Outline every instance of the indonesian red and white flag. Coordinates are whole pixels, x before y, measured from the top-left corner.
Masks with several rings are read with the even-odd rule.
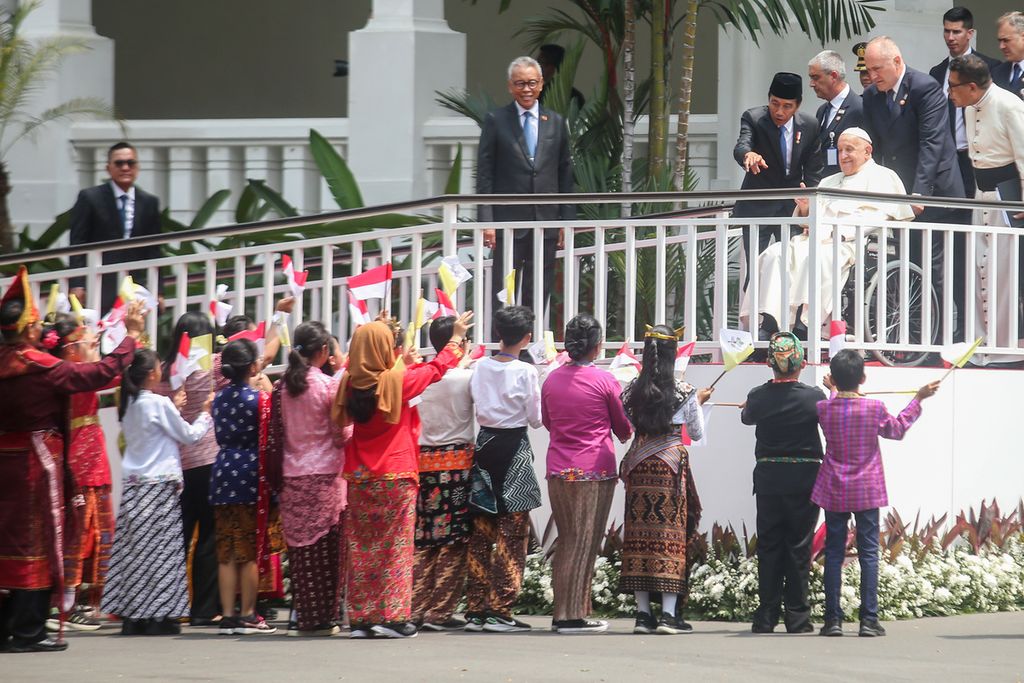
[[[176,357],[172,364],[169,381],[172,389],[176,391],[182,386],[189,375],[195,370],[195,366],[190,359],[191,341],[187,332],[184,332],[180,340]]]
[[[222,301],[227,292],[228,288],[226,284],[219,284],[216,288],[214,296],[210,303],[210,310],[216,325],[221,327],[225,324],[233,309],[233,306]]]
[[[300,298],[305,287],[308,276],[308,271],[296,272],[291,257],[286,254],[281,254],[282,267],[291,295],[297,299]]]
[[[608,370],[614,370],[625,367],[634,366],[638,372],[641,368],[641,363],[631,349],[629,342],[625,342],[612,360]]]
[[[387,296],[388,285],[392,277],[392,266],[390,262],[359,274],[348,277],[346,283],[349,290],[357,299],[364,300],[372,298],[383,298]]]
[[[829,353],[829,359],[833,358],[841,351],[845,349],[846,345],[847,322],[840,320],[832,320],[830,324]]]
[[[441,289],[435,289],[438,307],[431,319],[435,319],[448,316],[458,316],[455,306],[447,294]]]
[[[471,360],[475,361],[485,356],[486,348],[484,344],[479,344],[476,348],[470,355]]]
[[[690,343],[680,346],[677,351],[674,368],[674,372],[681,374],[685,372],[695,347],[695,342],[690,342]]]
[[[371,318],[365,301],[356,298],[351,289],[348,292],[348,302],[350,318],[355,327],[371,322]]]
[[[111,310],[99,320],[98,327],[103,330],[113,326],[123,321],[126,313],[126,306],[124,300],[119,297],[115,300]]]
[[[256,346],[261,357],[264,351],[266,338],[266,322],[262,320],[254,330],[244,330],[237,333],[228,338],[228,342],[242,339],[246,339],[253,342]]]

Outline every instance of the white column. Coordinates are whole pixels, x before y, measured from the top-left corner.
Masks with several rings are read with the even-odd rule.
[[[202,148],[185,146],[174,146],[169,149],[169,194],[164,200],[171,210],[171,217],[187,226],[191,221],[196,208],[205,198],[205,162]]]
[[[226,201],[213,217],[208,225],[227,224],[234,222],[234,213],[232,207],[236,205],[245,183],[242,162],[242,149],[237,147],[219,145],[207,148],[207,180],[206,195],[211,196],[216,192],[222,189],[229,189],[232,193],[230,198]]]
[[[298,144],[286,145],[282,152],[282,173],[283,179],[282,192],[285,199],[299,210],[300,215],[304,215],[317,212],[319,200],[319,181],[320,177],[307,144]]]
[[[349,161],[367,204],[399,201],[426,196],[427,190],[427,172],[422,126],[429,117],[444,114],[435,101],[436,91],[465,87],[466,51],[465,36],[450,29],[444,21],[444,0],[374,0],[371,17],[365,28],[352,33],[350,38],[349,113],[350,120]]]
[[[767,103],[768,91],[772,77],[776,71],[790,71],[800,74],[804,80],[803,111],[813,114],[821,103],[810,88],[807,78],[807,62],[822,49],[833,49],[842,56],[847,65],[847,79],[856,93],[862,91],[853,68],[857,62],[852,52],[853,45],[879,35],[888,35],[900,46],[905,62],[915,70],[926,72],[948,55],[942,36],[942,15],[952,5],[946,0],[880,0],[877,4],[886,11],[873,14],[877,25],[867,36],[821,45],[801,35],[798,27],[792,27],[790,35],[781,37],[767,36],[760,40],[760,47],[731,29],[720,29],[718,106],[719,120],[718,151],[718,177],[712,184],[712,189],[734,189],[739,187],[743,174],[732,155],[739,129],[739,117],[746,109]]]
[[[96,34],[91,22],[91,0],[47,0],[29,16],[22,28],[23,36],[35,40],[64,36],[79,38],[88,44],[90,50],[67,57],[57,72],[49,75],[26,108],[30,113],[37,113],[76,97],[99,97],[112,104],[114,92],[113,41]],[[13,224],[19,229],[27,224],[36,234],[52,223],[56,215],[71,207],[80,188],[80,171],[70,143],[70,121],[59,121],[49,125],[33,139],[24,139],[12,148],[5,158],[14,188],[8,199]]]

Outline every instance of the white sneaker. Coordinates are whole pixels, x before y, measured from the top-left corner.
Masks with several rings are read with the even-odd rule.
[[[417,636],[417,629],[415,625],[406,621],[405,623],[393,623],[377,625],[372,626],[371,629],[375,636],[387,638],[409,638]]]

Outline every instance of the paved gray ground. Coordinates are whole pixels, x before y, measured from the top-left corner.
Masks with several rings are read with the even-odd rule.
[[[517,634],[426,634],[404,641],[352,641],[339,635],[328,639],[295,639],[281,635],[240,637],[219,636],[210,629],[186,629],[182,636],[170,638],[120,638],[112,628],[89,634],[71,633],[69,651],[59,654],[0,654],[0,682],[57,681],[68,683],[95,681],[247,681],[263,683],[282,681],[618,681],[630,680],[701,681],[967,681],[1024,681],[1024,612],[904,621],[886,624],[890,636],[879,639],[826,639],[811,635],[792,636],[782,635],[752,636],[745,625],[711,622],[695,623],[695,633],[682,636],[635,636],[630,633],[632,622],[615,620],[608,634],[585,636],[558,636],[547,631],[550,622],[542,617],[528,619],[539,631]]]

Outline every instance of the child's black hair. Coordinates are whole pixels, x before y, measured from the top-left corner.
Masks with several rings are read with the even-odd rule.
[[[58,313],[54,316],[53,320],[46,324],[43,335],[46,335],[46,330],[50,329],[54,330],[58,338],[58,344],[47,350],[53,355],[59,358],[64,358],[64,352],[67,348],[67,337],[72,334],[82,326],[74,315],[66,313]]]
[[[340,347],[340,341],[336,335],[330,335],[329,348],[329,352],[331,356],[339,354],[341,350]],[[332,368],[330,358],[321,366],[321,370],[324,374],[333,375],[335,370]]]
[[[588,357],[600,343],[602,338],[602,328],[599,322],[592,316],[585,314],[580,314],[571,319],[566,327],[564,342],[566,352],[573,361]]]
[[[323,324],[318,321],[307,321],[297,326],[292,336],[293,345],[288,357],[288,365],[284,373],[284,384],[290,396],[297,396],[305,392],[307,388],[307,379],[306,374],[310,360],[318,354],[329,342],[330,336]]]
[[[163,378],[166,382],[169,378],[170,370],[177,356],[182,336],[187,332],[191,340],[207,334],[213,335],[214,329],[208,314],[197,311],[190,311],[183,314],[178,320],[173,331],[171,343],[168,347],[166,354],[163,360]]]
[[[2,336],[5,341],[10,342],[20,338],[23,333],[16,330],[15,326],[24,311],[24,301],[17,299],[11,299],[0,304],[0,326],[2,326]]]
[[[251,375],[251,366],[259,360],[258,349],[253,341],[246,339],[239,339],[230,342],[224,346],[221,352],[221,371],[225,378],[234,383],[244,383]]]
[[[494,333],[504,346],[513,346],[522,341],[524,337],[532,331],[535,318],[534,312],[530,308],[523,306],[508,306],[495,311],[493,315],[493,327]]]
[[[440,353],[451,339],[453,335],[454,323],[456,319],[454,316],[444,316],[432,321],[429,328],[429,339],[431,344],[437,353]]]
[[[844,349],[830,360],[830,374],[837,389],[841,391],[856,391],[859,387],[864,376],[864,363],[863,358],[858,351],[851,349]]]
[[[682,400],[674,379],[675,358],[678,344],[674,330],[664,325],[655,325],[651,331],[672,337],[668,339],[646,337],[642,358],[642,369],[638,377],[631,382],[623,392],[622,399],[626,413],[639,435],[654,436],[667,434],[673,431],[671,420]]]
[[[228,339],[238,333],[250,330],[255,324],[252,319],[245,315],[234,315],[227,319],[221,329],[221,335]]]
[[[133,361],[122,376],[120,387],[120,397],[118,409],[119,419],[123,419],[128,406],[139,396],[149,374],[160,365],[160,359],[156,352],[150,349],[140,349],[135,352]]]

